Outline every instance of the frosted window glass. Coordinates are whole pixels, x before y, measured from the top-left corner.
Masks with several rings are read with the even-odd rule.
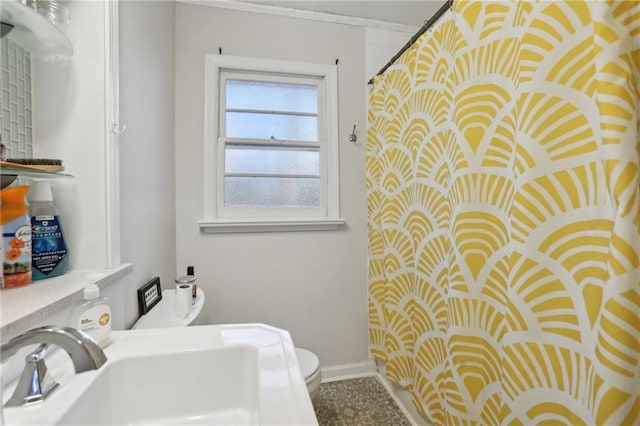
[[[320,171],[319,160],[319,149],[263,147],[259,147],[236,145],[227,145],[225,155],[225,173],[283,174],[314,175],[319,175]]]
[[[253,177],[225,177],[225,206],[230,207],[265,208],[316,208],[320,206],[320,178],[275,178]]]
[[[227,112],[226,117],[226,136],[231,137],[246,138],[269,139],[273,136],[277,140],[318,141],[318,121],[317,117],[252,113]]]
[[[317,86],[238,80],[226,80],[226,109],[241,109],[298,112],[313,113],[317,113],[318,103]]]

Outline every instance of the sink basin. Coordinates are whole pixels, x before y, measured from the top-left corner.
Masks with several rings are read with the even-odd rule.
[[[188,425],[229,424],[258,425],[258,374],[257,351],[249,346],[210,350],[201,350],[144,357],[128,357],[107,365],[88,390],[78,398],[59,423],[66,424],[98,425],[103,424],[183,424]],[[201,368],[193,366],[205,366],[212,364],[213,368]],[[174,389],[167,389],[169,383]]]
[[[291,338],[286,331],[263,325],[251,324],[136,330],[113,333],[113,342],[105,351],[109,361],[98,370],[75,375],[66,354],[59,351],[48,363],[53,374],[62,386],[43,403],[27,407],[4,408],[4,418],[7,425],[37,424],[72,425],[253,425],[267,424],[313,425],[317,423],[305,383],[297,363]],[[5,401],[10,393],[10,388],[4,391]]]

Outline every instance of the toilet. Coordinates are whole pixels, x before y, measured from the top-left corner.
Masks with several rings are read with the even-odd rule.
[[[199,324],[199,319],[205,300],[205,292],[198,286],[197,296],[196,300],[191,311],[186,318],[178,318],[175,314],[175,289],[162,290],[162,300],[146,314],[140,317],[136,323],[132,326],[132,329],[143,329],[173,327],[183,327]],[[295,352],[311,398],[313,399],[319,390],[321,381],[321,371],[319,365],[319,358],[312,352],[305,349],[296,347]]]
[[[319,359],[312,351],[297,347],[295,349],[296,355],[304,377],[312,401],[319,391],[321,381],[321,371],[319,365]]]

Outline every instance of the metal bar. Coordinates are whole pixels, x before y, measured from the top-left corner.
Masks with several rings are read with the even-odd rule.
[[[396,62],[398,58],[416,42],[420,36],[421,36],[438,21],[438,19],[446,13],[450,9],[452,5],[454,0],[447,0],[446,2],[418,31],[387,63],[380,70],[375,76],[381,75],[391,66]],[[368,82],[368,84],[373,84],[375,78],[371,78]]]
[[[247,178],[245,177],[254,178],[289,178],[312,179],[318,179],[322,176],[315,174],[284,174],[272,173],[274,174],[266,173],[225,173],[223,177],[234,177]]]
[[[313,117],[318,117],[318,113],[300,112],[287,111],[265,110],[251,109],[231,108],[227,108],[225,112],[240,113],[260,114],[267,115],[286,115],[290,116]]]
[[[222,137],[218,141],[228,145],[232,145],[241,148],[245,146],[257,147],[264,147],[265,149],[292,148],[297,148],[313,150],[317,150],[320,148],[321,142],[315,141],[305,141],[281,140],[274,137],[273,139],[256,139],[244,138]]]

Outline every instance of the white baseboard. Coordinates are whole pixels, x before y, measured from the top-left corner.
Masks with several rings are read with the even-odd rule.
[[[322,379],[322,383],[365,377],[370,377],[376,375],[376,366],[374,360],[367,360],[367,361],[359,363],[339,365],[321,368]]]

